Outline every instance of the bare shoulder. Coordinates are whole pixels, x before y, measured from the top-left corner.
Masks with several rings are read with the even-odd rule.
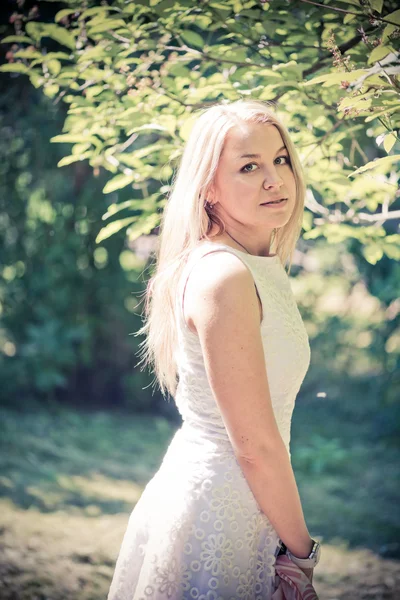
[[[261,313],[257,307],[258,302],[252,274],[242,260],[230,252],[222,251],[213,251],[199,258],[191,269],[186,284],[184,304],[184,313],[189,327],[193,332],[198,333],[198,328],[210,326],[217,320],[221,323],[221,314],[229,309],[232,320],[240,316],[243,325],[244,321],[243,310],[248,314],[253,310],[259,326],[260,319],[256,316]]]
[[[190,276],[188,280],[188,286],[190,278],[194,283],[198,290],[201,285],[202,289],[216,290],[223,289],[228,281],[234,280],[242,283],[247,280],[252,282],[252,275],[242,260],[230,252],[221,250],[216,252],[215,250],[209,252],[196,260],[190,272]]]

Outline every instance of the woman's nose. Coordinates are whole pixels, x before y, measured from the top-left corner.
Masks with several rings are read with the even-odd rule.
[[[273,188],[277,188],[278,189],[283,185],[283,181],[275,176],[276,177],[269,177],[264,180],[263,185],[264,189],[268,190]]]
[[[275,188],[279,189],[283,184],[283,182],[279,175],[278,171],[274,168],[264,168],[264,178],[263,185],[264,189],[269,190]]]

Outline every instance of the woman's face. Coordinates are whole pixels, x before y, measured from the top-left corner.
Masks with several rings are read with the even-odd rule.
[[[217,205],[212,210],[220,215],[226,224],[239,231],[243,227],[262,237],[274,228],[280,228],[288,222],[296,203],[296,184],[289,157],[280,133],[276,126],[266,123],[243,123],[242,127],[234,127],[228,133],[208,199]],[[287,201],[276,205],[262,206],[264,202],[287,197]]]

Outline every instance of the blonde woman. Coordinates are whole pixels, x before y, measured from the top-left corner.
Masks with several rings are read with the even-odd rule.
[[[310,363],[310,351],[307,333],[294,299],[284,264],[290,261],[301,229],[305,188],[299,158],[287,131],[267,105],[258,101],[239,101],[214,105],[198,116],[187,142],[162,221],[156,271],[147,289],[145,326],[137,333],[145,333],[143,360],[152,365],[162,392],[168,391],[174,398],[184,422],[173,438],[157,473],[150,480],[131,514],[114,573],[108,600],[181,599],[271,599],[277,585],[274,563],[282,551],[311,578],[320,554],[319,543],[312,539],[306,525],[290,458],[290,428],[295,399]]]

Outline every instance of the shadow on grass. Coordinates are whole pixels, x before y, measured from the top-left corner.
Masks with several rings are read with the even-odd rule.
[[[18,507],[24,509],[35,508],[45,513],[60,510],[79,510],[90,516],[106,514],[128,513],[137,502],[145,485],[160,465],[163,455],[176,428],[164,419],[150,416],[109,415],[104,413],[79,413],[66,409],[61,409],[55,414],[45,411],[23,414],[3,409],[0,414],[3,425],[0,460],[0,497],[8,498]]]

